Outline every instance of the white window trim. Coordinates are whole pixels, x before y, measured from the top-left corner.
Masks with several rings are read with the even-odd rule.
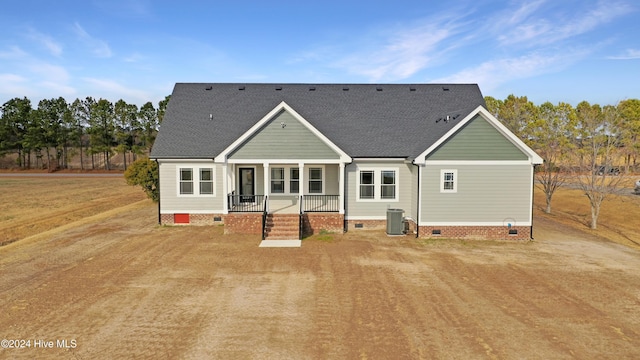
[[[326,181],[326,170],[324,165],[305,165],[304,171],[306,171],[304,179],[305,184],[303,184],[303,187],[306,188],[306,192],[302,191],[306,195],[325,195]],[[311,169],[321,169],[321,176],[322,188],[320,193],[311,193],[310,190],[311,173]]]
[[[440,174],[440,193],[457,193],[458,187],[458,173],[457,169],[441,169]],[[444,186],[445,181],[444,177],[446,173],[453,173],[453,189],[445,189]]]
[[[356,190],[355,194],[357,202],[399,202],[400,182],[400,172],[398,167],[358,167],[356,171]],[[373,171],[374,181],[374,199],[361,199],[360,196],[360,175],[361,171]],[[395,171],[395,197],[392,199],[382,199],[382,185],[381,175],[383,171]]]
[[[176,192],[178,197],[182,197],[186,198],[193,197],[216,197],[216,189],[217,185],[216,176],[216,166],[213,164],[209,165],[197,164],[181,164],[176,167]],[[213,194],[200,194],[200,169],[211,169],[212,173],[213,190]],[[188,169],[192,170],[193,194],[180,194],[180,180],[181,171]]]
[[[300,184],[300,175],[298,181],[299,192],[292,193],[290,188],[291,180],[291,169],[300,167],[296,164],[297,165],[287,164],[269,164],[269,195],[278,196],[294,195],[295,196],[301,195],[301,192],[304,192],[304,184]],[[284,192],[280,193],[275,193],[271,192],[271,183],[272,179],[271,174],[271,170],[275,168],[284,168]],[[305,167],[299,170],[300,172],[304,171],[309,168],[306,164]],[[324,167],[323,169],[323,194],[324,192]],[[319,168],[323,166],[311,166],[315,168]],[[306,175],[305,177],[305,182],[309,180]]]

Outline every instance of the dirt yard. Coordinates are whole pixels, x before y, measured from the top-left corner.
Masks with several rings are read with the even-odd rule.
[[[325,234],[305,239],[301,248],[258,248],[259,237],[221,236],[223,227],[158,227],[156,208],[150,201],[134,201],[30,238],[0,248],[0,339],[14,340],[2,344],[25,345],[30,340],[30,347],[0,349],[0,359],[118,359],[125,358],[212,359],[337,359],[446,359],[501,358],[560,359],[640,359],[640,251],[579,231],[548,216],[536,215],[535,242],[513,242],[418,240],[412,237],[388,237],[380,232],[351,232],[345,235]]]
[[[1,199],[0,204],[0,245],[5,244],[63,226],[77,221],[92,215],[103,213],[108,210],[146,199],[145,195],[140,189],[126,185],[122,177],[83,177],[79,174],[67,174],[75,177],[49,176],[47,174],[27,173],[31,177],[6,177],[16,174],[8,173],[1,173],[0,182]]]

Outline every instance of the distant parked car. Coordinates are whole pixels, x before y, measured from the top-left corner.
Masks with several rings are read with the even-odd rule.
[[[620,170],[618,167],[606,166],[602,166],[598,167],[595,173],[598,175],[620,175]]]

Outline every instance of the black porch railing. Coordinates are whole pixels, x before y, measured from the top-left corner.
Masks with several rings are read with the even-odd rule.
[[[230,193],[228,196],[228,212],[263,212],[264,208],[266,205],[266,196],[262,195],[237,195],[234,193]]]
[[[303,207],[304,201],[303,202],[304,196],[302,195],[300,195],[299,200],[299,239],[302,240],[303,238],[303,225],[304,211]]]
[[[262,240],[266,240],[266,224],[268,212],[268,196],[264,196],[264,201],[262,215]]]
[[[300,200],[303,201],[302,208],[303,212],[338,212],[340,209],[340,199],[339,195],[317,195],[307,194]]]

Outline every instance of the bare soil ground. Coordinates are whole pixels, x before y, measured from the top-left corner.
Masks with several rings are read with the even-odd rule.
[[[253,359],[347,358],[374,359],[425,358],[431,359],[510,358],[550,359],[579,358],[635,359],[640,356],[640,252],[558,221],[559,216],[535,216],[535,242],[421,240],[410,237],[388,237],[381,232],[356,232],[318,235],[305,239],[301,248],[258,248],[258,236],[222,236],[223,227],[158,227],[156,206],[149,201],[135,201],[82,219],[0,248],[0,339],[29,339],[32,347],[0,349],[0,359],[100,359],[131,358],[208,359],[212,358]],[[67,348],[58,346],[57,340],[67,340]],[[53,340],[53,348],[41,347]]]

